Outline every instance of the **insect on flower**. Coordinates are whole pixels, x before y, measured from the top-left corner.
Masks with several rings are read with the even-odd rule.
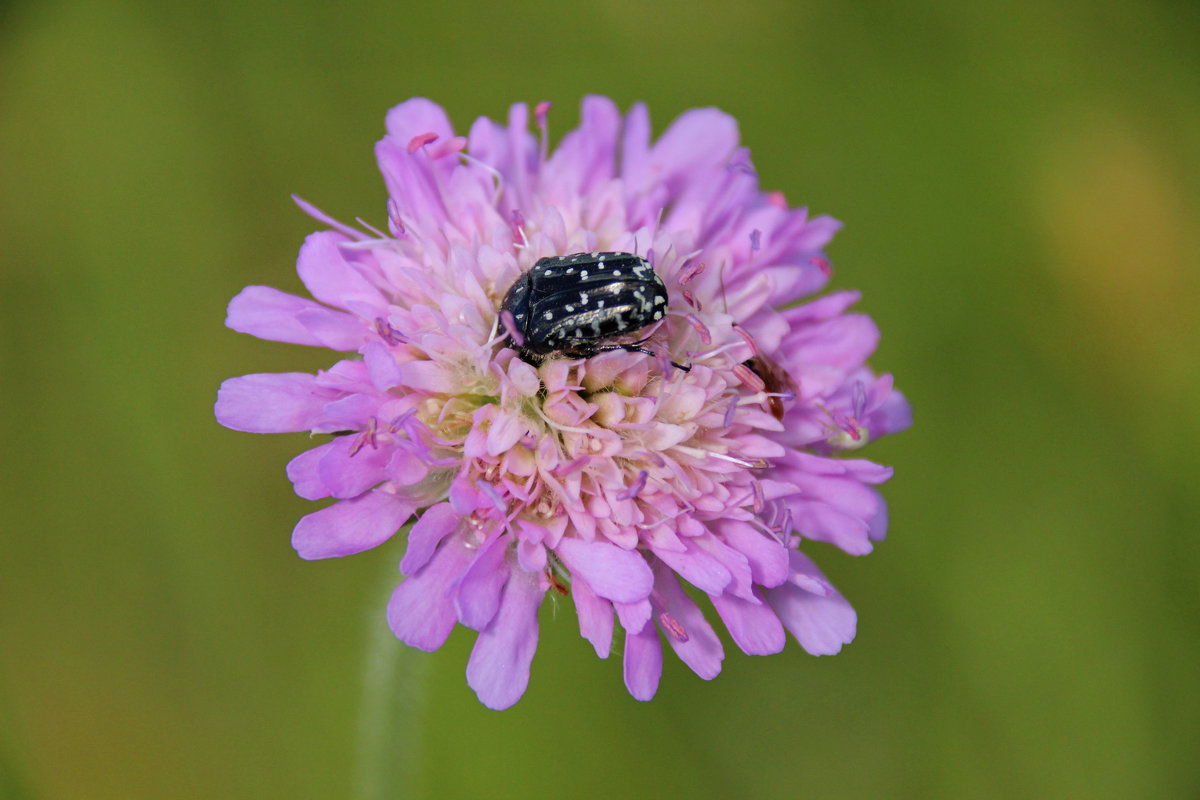
[[[792,379],[782,367],[765,355],[759,354],[742,363],[762,380],[767,397],[766,401],[769,411],[777,420],[782,421],[785,414],[784,399],[794,399],[796,395]]]
[[[784,368],[762,352],[753,339],[740,325],[733,329],[740,335],[752,352],[752,356],[735,368],[744,382],[765,395],[765,402],[770,413],[779,421],[783,421],[786,412],[784,401],[792,401],[797,397],[796,383]]]
[[[719,618],[737,649],[754,656],[780,652],[789,634],[811,655],[834,654],[855,637],[857,613],[809,557],[825,545],[862,556],[884,537],[889,516],[879,487],[893,470],[841,452],[908,427],[912,418],[904,396],[866,364],[879,336],[869,316],[847,312],[859,295],[846,290],[818,296],[830,277],[825,248],[841,224],[762,189],[734,119],[712,107],[686,111],[655,140],[645,105],[622,112],[606,97],[585,98],[579,126],[549,147],[546,104],[513,106],[505,124],[479,118],[462,137],[436,103],[416,97],[391,110],[376,153],[388,191],[386,231],[345,225],[298,200],[325,228],[304,240],[296,266],[311,299],[255,284],[230,302],[227,326],[261,338],[329,349],[338,354],[319,372],[252,373],[223,382],[214,410],[220,424],[245,432],[330,434],[293,458],[286,471],[299,497],[329,502],[298,521],[291,542],[302,559],[326,559],[363,553],[400,534],[407,543],[386,615],[392,632],[414,649],[437,651],[459,625],[477,632],[465,678],[485,706],[500,710],[518,702],[529,684],[544,601],[574,609],[580,634],[602,659],[618,653],[628,693],[643,702],[658,691],[665,645],[706,681],[720,673],[726,646],[712,624]]]
[[[607,350],[623,350],[655,355],[638,343],[606,343],[609,339],[635,333],[662,319],[668,304],[667,288],[646,258],[625,252],[593,252],[541,258],[510,287],[501,304],[502,315],[506,312],[512,316],[509,338],[516,344],[523,359],[535,365],[554,352],[583,359]],[[686,371],[691,368],[674,365]]]

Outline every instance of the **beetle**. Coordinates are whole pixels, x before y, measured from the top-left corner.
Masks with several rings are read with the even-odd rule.
[[[507,312],[512,316],[509,335],[524,360],[537,364],[550,355],[558,353],[572,357],[586,358],[599,352],[618,349],[655,355],[637,343],[611,343],[610,339],[635,333],[662,319],[666,314],[668,297],[665,284],[646,258],[626,252],[591,252],[541,258],[508,289],[501,303],[500,314]]]
[[[784,399],[794,399],[796,393],[793,381],[786,371],[772,360],[760,353],[742,363],[761,379],[768,394],[766,402],[770,412],[777,420],[782,421],[785,414]]]

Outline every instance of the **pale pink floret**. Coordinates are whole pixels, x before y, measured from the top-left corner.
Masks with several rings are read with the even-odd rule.
[[[299,252],[298,273],[315,301],[254,285],[230,302],[228,326],[262,338],[355,353],[318,374],[249,375],[224,382],[215,409],[222,425],[249,432],[308,431],[336,436],[293,459],[286,470],[299,496],[335,501],[298,522],[292,542],[303,559],[343,556],[379,545],[415,517],[387,620],[398,637],[415,648],[437,650],[458,623],[480,632],[467,667],[467,681],[489,708],[508,708],[525,693],[538,635],[537,611],[548,591],[573,596],[582,636],[606,659],[617,624],[624,630],[624,680],[635,699],[654,697],[662,670],[662,640],[704,680],[718,675],[724,655],[720,639],[679,580],[707,594],[735,644],[749,655],[779,652],[789,631],[810,654],[834,654],[855,635],[856,613],[798,548],[803,539],[825,542],[852,554],[865,554],[886,534],[887,508],[876,488],[892,470],[839,454],[911,424],[909,407],[888,376],[875,376],[865,365],[879,338],[868,316],[846,312],[859,295],[842,291],[779,312],[823,287],[831,271],[824,250],[840,223],[788,207],[781,194],[763,192],[733,119],[714,109],[689,110],[653,142],[644,105],[622,116],[607,98],[588,97],[580,124],[550,153],[546,143],[547,106],[538,106],[533,133],[527,107],[513,106],[506,125],[480,118],[462,138],[436,103],[415,98],[391,110],[376,153],[390,197],[384,234],[342,226],[302,201],[301,206],[334,229],[310,235]],[[668,318],[640,335],[654,356],[620,350],[527,364],[509,344],[497,310],[508,287],[540,257],[598,250],[636,252],[647,256],[669,289]]]

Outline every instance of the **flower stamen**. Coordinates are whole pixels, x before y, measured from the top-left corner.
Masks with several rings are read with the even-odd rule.
[[[394,198],[389,198],[387,202],[386,207],[388,218],[388,229],[392,237],[399,239],[406,236],[406,229],[401,219],[399,207]]]
[[[724,414],[723,423],[723,428],[728,428],[732,425],[734,416],[739,404],[739,396],[735,394],[731,397]]]
[[[495,508],[503,515],[508,514],[508,508],[506,503],[494,485],[486,480],[481,478],[476,480],[476,485],[479,490],[491,500]]]
[[[519,241],[521,246],[528,246],[528,239],[525,230],[525,220],[523,215],[520,210],[514,208],[511,213],[510,218],[510,225],[513,231],[514,239]]]
[[[365,446],[369,444],[372,449],[377,449],[377,441],[376,437],[377,425],[377,421],[376,417],[370,416],[367,422],[367,428],[360,433],[355,442],[351,447],[348,454],[351,458],[355,455]]]
[[[639,471],[636,481],[626,489],[616,496],[618,500],[630,500],[635,498],[645,486],[648,478],[648,472],[644,469]]]
[[[712,336],[708,327],[694,314],[688,313],[685,318],[690,326],[699,334],[702,343],[707,346],[712,344]]]
[[[700,274],[705,268],[704,262],[698,262],[696,263],[690,263],[681,270],[677,278],[678,285],[685,286]]]
[[[537,125],[541,133],[540,160],[543,164],[547,159],[548,153],[548,113],[552,107],[552,103],[548,101],[541,101],[535,107],[534,114]]]
[[[754,339],[741,325],[735,325],[733,329],[745,342],[751,352],[751,358],[755,358],[759,356],[760,352]]]
[[[292,193],[291,198],[306,214],[353,239],[358,240],[364,240],[369,238],[364,233],[333,218],[313,205]]]
[[[684,626],[664,609],[658,612],[658,620],[661,627],[671,638],[680,643],[684,643],[688,641],[689,637]]]
[[[438,137],[436,133],[432,132],[427,132],[412,137],[407,145],[407,153],[413,154],[428,144],[436,141]]]
[[[387,320],[382,317],[376,317],[374,326],[377,334],[390,346],[397,346],[409,340]]]
[[[742,384],[756,392],[764,392],[766,388],[766,384],[763,380],[757,373],[744,363],[738,363],[733,367],[732,371]]]

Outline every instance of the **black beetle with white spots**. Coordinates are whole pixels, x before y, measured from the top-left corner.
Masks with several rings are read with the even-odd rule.
[[[646,258],[625,252],[593,252],[541,258],[510,287],[503,299],[500,311],[512,314],[510,337],[523,359],[536,364],[555,352],[571,357],[588,357],[602,351],[618,349],[649,353],[637,343],[611,343],[610,339],[635,333],[662,319],[666,313],[668,301],[666,286]]]

